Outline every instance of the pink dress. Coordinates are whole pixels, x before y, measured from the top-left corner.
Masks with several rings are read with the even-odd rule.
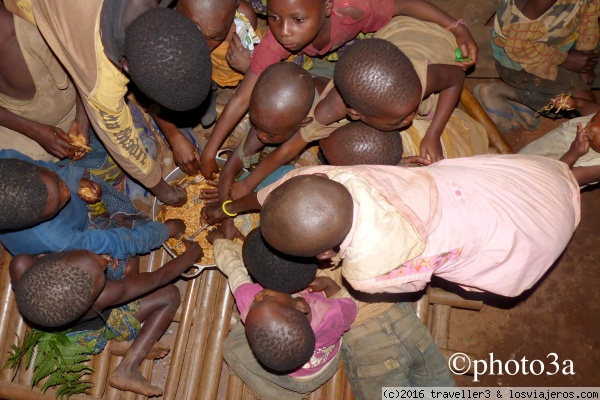
[[[331,17],[331,30],[330,43],[321,50],[317,50],[310,44],[300,52],[313,56],[324,55],[338,48],[354,38],[361,32],[365,33],[374,32],[386,25],[394,15],[395,7],[394,0],[334,0]],[[254,51],[251,62],[251,68],[258,76],[269,66],[286,59],[292,54],[279,44],[269,29],[264,37]],[[354,20],[349,17],[338,14],[338,9],[352,7],[362,10],[363,14],[360,19]]]
[[[324,173],[347,188],[354,199],[354,216],[351,230],[342,243],[339,255],[343,258],[342,273],[355,289],[367,292],[408,292],[421,290],[434,274],[469,289],[484,290],[506,296],[516,296],[534,285],[560,255],[566,246],[580,220],[579,188],[568,167],[564,163],[537,156],[511,155],[486,155],[455,159],[446,159],[427,167],[417,168],[378,166],[335,167],[331,166],[308,167],[292,171],[279,181],[258,192],[258,200],[262,204],[270,191],[294,175]]]

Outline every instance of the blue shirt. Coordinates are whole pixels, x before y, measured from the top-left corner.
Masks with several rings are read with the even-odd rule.
[[[86,203],[78,197],[79,184],[85,169],[71,165],[64,167],[60,167],[53,163],[34,160],[14,150],[0,150],[0,158],[17,158],[48,169],[56,173],[67,185],[71,193],[71,197],[67,204],[54,218],[27,229],[0,234],[0,241],[12,255],[47,253],[79,249],[89,250],[97,254],[106,254],[121,260],[148,252],[161,246],[164,241],[168,239],[169,235],[166,225],[162,223],[153,222],[130,229],[126,228],[118,228],[106,230],[87,230],[88,224],[88,209]]]

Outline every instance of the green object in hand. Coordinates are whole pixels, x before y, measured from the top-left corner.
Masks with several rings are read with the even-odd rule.
[[[455,54],[455,61],[458,62],[464,62],[472,60],[470,54],[467,58],[463,58],[460,48],[456,48],[454,52]]]

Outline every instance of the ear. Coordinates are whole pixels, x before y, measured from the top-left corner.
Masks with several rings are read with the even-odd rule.
[[[302,121],[300,125],[301,127],[305,127],[307,126],[314,120],[313,117],[308,117],[307,115]]]
[[[304,298],[300,297],[296,297],[294,298],[295,302],[295,308],[299,311],[304,314],[308,314],[310,312],[310,308],[308,304]]]
[[[357,121],[362,119],[362,114],[355,110],[355,109],[348,107],[346,111],[347,115],[354,121]]]
[[[125,57],[122,57],[120,61],[121,67],[128,75],[129,73],[128,63]]]
[[[333,249],[329,249],[317,255],[316,258],[319,260],[327,260],[332,258],[336,256],[337,254]]]
[[[326,0],[325,3],[325,15],[326,17],[330,17],[333,9],[333,0]]]

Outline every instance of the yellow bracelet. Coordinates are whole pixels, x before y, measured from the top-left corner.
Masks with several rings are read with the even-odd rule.
[[[233,217],[237,216],[237,213],[231,213],[226,210],[226,205],[233,202],[232,200],[227,200],[222,203],[222,209],[224,213],[228,216]]]

